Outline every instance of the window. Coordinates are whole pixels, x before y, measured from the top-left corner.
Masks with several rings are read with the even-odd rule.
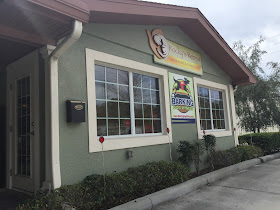
[[[204,87],[197,87],[198,96],[199,110],[199,111],[201,130],[208,130],[225,129],[224,109],[223,104],[223,92],[218,90],[209,89]]]
[[[199,139],[201,139],[203,135],[203,131],[205,130],[207,134],[212,134],[218,137],[224,136],[228,136],[232,135],[230,118],[229,115],[229,107],[228,86],[220,84],[197,78],[194,78],[195,99],[196,103],[196,110],[199,110],[196,112],[198,135]]]
[[[167,134],[166,129],[171,127],[171,123],[169,106],[168,73],[166,70],[141,63],[111,55],[88,49],[86,50],[88,101],[88,117],[89,139],[89,152],[98,152],[102,149],[99,140],[99,136],[105,136],[105,141],[103,147],[104,151],[160,144],[166,144],[172,141],[172,133]]]
[[[161,133],[161,120],[160,105],[159,82],[158,78],[153,77],[116,69],[99,65],[95,65],[95,83],[96,101],[97,123],[97,136],[104,136],[127,135],[132,135],[148,133]],[[134,104],[134,109],[130,110],[130,104]],[[131,78],[132,85],[129,85],[129,79]]]
[[[161,133],[161,121],[160,100],[159,83],[158,78],[151,77],[139,74],[133,73],[133,85],[134,105],[135,127],[135,134],[152,133]]]

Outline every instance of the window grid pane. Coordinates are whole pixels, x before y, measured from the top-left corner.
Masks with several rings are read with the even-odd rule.
[[[161,132],[161,118],[160,109],[159,86],[158,79],[148,76],[133,73],[134,98],[134,102],[135,120],[138,121],[136,126],[137,134],[141,133],[157,133]],[[140,130],[140,122],[142,122],[144,130]],[[142,109],[140,113],[140,105]]]
[[[16,107],[17,109],[16,117],[17,125],[17,131],[16,135],[17,139],[16,144],[16,153],[17,157],[16,168],[16,174],[24,176],[31,176],[31,171],[30,164],[31,166],[30,141],[30,121],[31,117],[30,112],[30,106],[31,102],[30,93],[30,76],[17,80],[16,87],[17,93],[16,91],[17,103]]]
[[[199,111],[201,130],[208,130],[225,129],[224,109],[223,100],[223,95],[222,91],[215,90],[202,87],[198,87],[198,95]]]
[[[104,136],[113,135],[130,134],[131,130],[129,101],[128,86],[128,72],[123,71],[116,69],[104,67],[96,65],[95,72],[97,76],[96,79],[96,97],[97,121],[98,127],[97,131],[99,136],[103,135]],[[102,91],[105,93],[103,97]],[[100,88],[100,86],[103,87],[105,88]],[[104,75],[104,78],[101,77]],[[106,128],[104,131],[104,127]]]
[[[158,78],[148,76],[129,72],[112,68],[96,65],[95,71],[96,77],[96,102],[97,124],[97,132],[98,136],[125,135],[131,134],[131,122],[135,127],[135,134],[154,133],[158,133],[162,132],[161,123],[161,114],[159,84]],[[129,80],[133,82],[130,90],[133,92],[133,97],[130,96]],[[130,114],[130,103],[134,103],[134,108]],[[136,117],[131,121],[131,113]],[[134,102],[130,100],[134,98]]]

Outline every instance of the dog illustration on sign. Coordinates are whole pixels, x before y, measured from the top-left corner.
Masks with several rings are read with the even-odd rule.
[[[154,53],[159,59],[163,59],[168,57],[170,50],[168,41],[165,38],[163,33],[161,29],[154,29],[151,34],[149,30],[146,30],[149,40],[150,47],[151,49]]]
[[[172,96],[175,97],[188,98],[189,100],[191,93],[190,95],[190,90],[189,86],[188,86],[190,82],[186,77],[183,79],[178,79],[176,80],[173,76],[174,83],[173,87]]]
[[[174,83],[173,88],[173,92],[174,96],[177,95],[175,96],[179,95],[184,98],[190,98],[190,90],[189,86],[188,86],[190,82],[186,77],[183,79],[178,79],[176,80],[173,76]]]
[[[190,80],[192,79],[189,79],[186,77],[179,75],[172,75],[173,77],[173,85],[169,87],[172,88],[171,100],[172,108],[173,110],[177,110],[181,113],[186,113],[194,109],[194,102],[192,96],[190,85]]]

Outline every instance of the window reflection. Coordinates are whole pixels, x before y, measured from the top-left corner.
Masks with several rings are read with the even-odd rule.
[[[96,103],[97,125],[97,135],[100,136],[123,135],[132,135],[131,126],[135,126],[135,132],[133,135],[137,134],[152,133],[158,133],[162,132],[161,125],[160,91],[159,88],[159,79],[149,76],[130,72],[98,65],[95,65],[95,73]],[[133,87],[131,87],[133,95],[131,96],[129,82],[130,74],[133,81]],[[130,111],[130,103],[134,103],[134,109]],[[131,119],[131,112],[133,112],[135,118]],[[134,101],[131,101],[133,97]],[[21,107],[17,108],[21,110]]]
[[[198,87],[198,94],[199,108],[200,120],[201,130],[210,130],[221,129],[225,129],[224,109],[223,100],[223,95],[222,91],[204,88],[205,87]]]

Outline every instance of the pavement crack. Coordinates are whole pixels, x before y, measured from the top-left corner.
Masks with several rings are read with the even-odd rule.
[[[151,202],[152,207],[150,208],[153,209],[153,203],[151,198],[149,197],[147,197]]]
[[[237,174],[242,173],[248,171],[246,169],[244,170],[238,171]]]
[[[278,195],[280,195],[280,193],[266,191],[256,190],[244,188],[240,188],[236,187],[227,186],[215,185],[217,186],[227,188],[238,189],[251,191],[256,192],[268,193]]]
[[[209,179],[203,175],[201,177],[205,179],[206,179],[207,183],[206,185],[210,185]]]
[[[264,162],[263,158],[257,158],[260,159],[261,163],[265,163]]]

